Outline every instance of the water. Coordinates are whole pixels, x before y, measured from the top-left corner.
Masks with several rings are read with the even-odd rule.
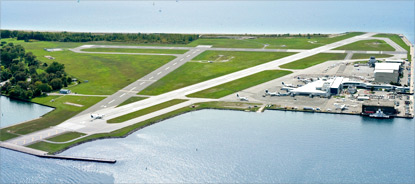
[[[62,155],[84,156],[117,159],[116,165],[68,161],[41,160],[16,153],[2,158],[1,173],[8,168],[21,172],[37,173],[36,168],[41,167],[43,172],[50,174],[68,172],[65,178],[71,181],[78,180],[78,172],[82,171],[82,178],[92,178],[99,174],[104,175],[104,182],[131,183],[158,183],[162,182],[173,183],[226,183],[231,182],[254,183],[392,183],[415,183],[414,143],[415,129],[413,120],[404,119],[382,120],[367,119],[359,116],[275,111],[267,111],[262,114],[231,111],[203,110],[182,115],[142,129],[123,139],[109,139],[86,143],[65,151]],[[14,165],[23,158],[29,162],[33,160],[40,162],[40,166],[33,164],[24,168]],[[3,175],[2,182],[13,182],[19,179],[11,178],[17,174]],[[33,177],[33,182],[45,181]]]
[[[157,32],[180,33],[313,33],[334,33],[350,31],[363,31],[401,33],[405,34],[414,43],[414,7],[415,3],[413,0],[407,1],[177,1],[153,1],[137,1],[82,1],[78,2],[74,1],[1,1],[1,29],[7,29],[83,31],[102,32]]]
[[[12,99],[4,96],[0,96],[0,105],[1,105],[0,109],[1,113],[0,122],[0,128],[8,126],[33,119],[37,118],[53,110],[53,108],[28,102],[17,100]]]

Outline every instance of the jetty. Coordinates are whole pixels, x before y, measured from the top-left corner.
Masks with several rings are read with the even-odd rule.
[[[112,159],[95,158],[85,157],[66,156],[60,155],[49,155],[47,152],[34,149],[10,143],[4,142],[0,142],[0,147],[11,150],[16,151],[27,154],[32,155],[43,158],[58,159],[66,160],[85,161],[91,162],[106,163],[116,163],[116,160]]]

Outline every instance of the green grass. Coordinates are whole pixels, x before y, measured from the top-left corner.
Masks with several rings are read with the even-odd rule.
[[[260,107],[253,107],[256,105],[261,105],[259,104],[248,103],[238,102],[207,102],[195,104],[195,108],[188,107],[184,107],[168,113],[134,124],[112,132],[108,133],[104,133],[91,135],[87,137],[79,139],[69,143],[60,144],[48,143],[43,141],[32,144],[28,146],[32,148],[45,151],[52,154],[67,148],[72,145],[84,142],[95,139],[102,138],[113,138],[122,137],[135,130],[137,130],[150,125],[172,117],[188,112],[203,109],[227,109],[234,110],[251,111],[256,112]]]
[[[151,85],[139,93],[145,95],[157,95],[194,84],[198,83],[221,76],[244,69],[278,59],[294,54],[295,53],[273,52],[242,52],[220,51],[206,51],[193,59],[194,62],[188,62]],[[215,60],[219,58],[219,55],[222,55],[221,60],[225,58],[230,61],[224,62],[219,61],[211,63],[203,62],[199,62],[197,61]]]
[[[57,61],[65,65],[65,70],[68,74],[77,78],[82,82],[87,79],[90,82],[84,83],[67,88],[79,94],[86,94],[109,95],[119,90],[138,79],[160,67],[175,58],[174,56],[155,56],[133,55],[126,55],[88,54],[75,53],[71,51],[47,52],[42,49],[45,48],[55,47],[66,48],[70,48],[88,43],[46,42],[29,42],[15,41],[26,48],[26,51],[32,51],[37,57],[41,61],[49,64],[54,61],[44,57],[45,55],[49,55],[55,57]]]
[[[163,103],[162,103],[143,109],[121,116],[108,120],[107,119],[107,123],[121,123],[131,119],[139,117],[156,111],[172,106],[186,101],[188,100],[178,99],[174,99]]]
[[[353,50],[372,51],[395,51],[395,49],[384,41],[382,40],[378,40],[372,39],[374,40],[363,40],[359,41],[346,45],[333,49],[334,50]]]
[[[399,45],[403,48],[408,52],[407,55],[407,59],[410,60],[411,60],[410,53],[410,46],[409,46],[401,39],[399,35],[395,34],[377,34],[372,37],[381,37],[388,38],[395,42],[395,43]]]
[[[130,53],[154,53],[171,54],[183,54],[187,52],[188,50],[167,49],[139,49],[121,48],[90,48],[86,49],[82,49],[82,51],[95,52],[111,52]]]
[[[322,63],[331,60],[342,60],[345,58],[346,54],[342,54],[324,53],[321,53],[305,58],[295,61],[285,64],[280,66],[280,68],[293,69],[303,69]]]
[[[353,54],[352,58],[350,59],[368,59],[372,56],[374,56],[376,58],[388,58],[393,56],[394,55],[384,54]]]
[[[118,107],[129,104],[135,102],[148,98],[146,97],[138,97],[132,96],[134,97],[131,97],[122,103],[115,107]]]
[[[347,34],[330,38],[328,37],[312,37],[309,39],[306,37],[282,37],[268,38],[262,37],[254,39],[246,39],[242,40],[234,39],[198,39],[188,44],[189,46],[206,45],[212,45],[213,47],[224,48],[263,48],[264,44],[268,44],[267,49],[310,49],[325,45],[331,43],[345,39],[363,34],[362,32],[353,32]]]
[[[286,75],[292,73],[291,71],[277,70],[267,70],[239,79],[220,85],[204,90],[188,95],[187,94],[188,97],[211,98],[217,99],[231,94],[253,86],[281,77]]]
[[[82,136],[86,135],[87,134],[76,132],[70,132],[62,134],[61,134],[51,138],[47,139],[47,140],[55,142],[64,142],[69,141]]]
[[[59,124],[68,119],[72,117],[96,103],[104,99],[104,97],[68,96],[48,96],[46,97],[38,97],[32,100],[34,102],[46,105],[55,107],[56,109],[48,113],[41,118],[37,119],[21,124],[2,129],[2,133],[9,131],[12,133],[21,134],[27,134],[54,126]],[[80,107],[64,104],[66,102],[74,103],[84,105]],[[8,139],[10,135],[6,134],[5,138],[2,134],[2,140]],[[50,101],[54,98],[54,102]]]

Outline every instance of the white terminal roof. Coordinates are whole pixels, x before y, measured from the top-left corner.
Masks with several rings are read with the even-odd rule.
[[[343,79],[343,77],[336,77],[332,83],[330,87],[331,88],[339,88],[342,83]]]
[[[375,66],[375,71],[378,70],[399,70],[401,64],[399,63],[376,63]]]
[[[379,70],[380,69],[376,70],[375,69],[374,73],[394,73],[394,70],[389,70],[383,69]]]

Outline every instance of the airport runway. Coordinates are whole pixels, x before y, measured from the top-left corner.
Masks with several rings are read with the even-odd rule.
[[[213,99],[192,99],[186,102],[178,104],[168,108],[160,110],[132,120],[117,124],[107,124],[105,119],[110,119],[174,99],[181,98],[185,98],[186,95],[228,82],[237,79],[260,72],[265,70],[276,69],[281,65],[297,60],[302,59],[320,53],[344,53],[347,51],[330,50],[332,49],[358,41],[368,39],[377,33],[367,33],[362,35],[350,38],[316,48],[308,50],[289,49],[285,50],[275,49],[231,49],[202,47],[181,47],[184,49],[189,49],[189,51],[142,78],[138,80],[112,95],[78,115],[64,122],[57,126],[7,141],[13,143],[24,143],[26,145],[33,142],[32,138],[37,136],[42,138],[51,137],[51,133],[56,132],[57,129],[62,130],[82,132],[88,134],[110,132],[165,113],[190,105],[190,104],[205,101],[213,101]],[[186,87],[156,96],[153,96],[143,100],[119,107],[115,108],[115,106],[121,103],[130,97],[135,95],[139,91],[150,85],[167,74],[206,50],[250,51],[258,51],[265,52],[269,51],[282,52],[299,52],[296,54],[289,56],[239,71]],[[91,121],[90,113],[105,114],[104,120],[95,120]],[[162,47],[120,46],[116,46],[119,48],[155,48],[159,49]],[[379,51],[351,51],[354,53],[374,53]],[[380,52],[383,53],[394,53],[401,54],[401,51],[394,51],[390,52]],[[172,47],[164,47],[167,49],[172,49]],[[75,53],[79,47],[73,50]]]

